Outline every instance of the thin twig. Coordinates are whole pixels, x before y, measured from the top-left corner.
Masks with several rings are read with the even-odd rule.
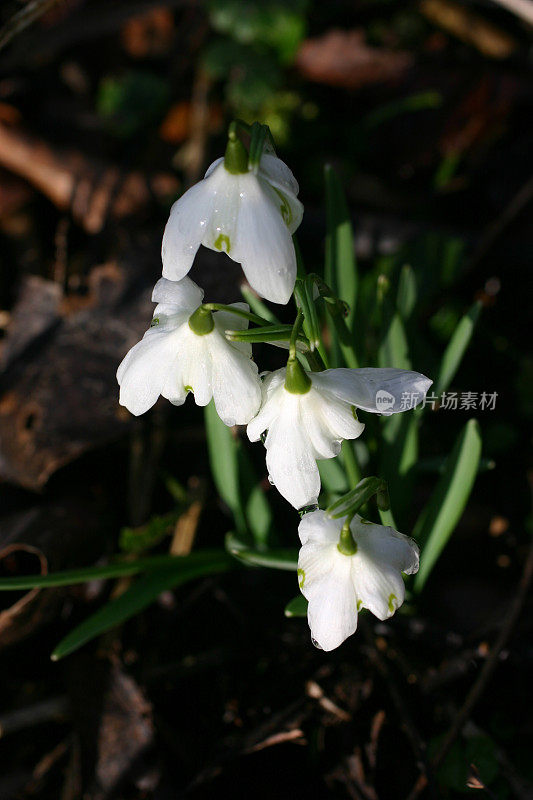
[[[499,662],[501,652],[509,641],[521,612],[533,578],[533,536],[518,588],[497,638],[486,661],[447,733],[439,750],[432,761],[431,765],[434,771],[438,769],[446,757],[456,739],[461,733],[475,706],[484,692]],[[422,774],[410,793],[408,800],[415,800],[425,788],[428,780]]]
[[[407,735],[421,771],[425,779],[425,786],[429,786],[431,793],[435,797],[433,773],[427,758],[425,744],[410,714],[401,692],[385,660],[376,646],[373,634],[367,622],[361,619],[360,627],[371,649],[371,657],[380,674],[384,680],[401,722],[401,726]]]
[[[30,0],[24,7],[10,18],[0,31],[0,49],[6,46],[13,38],[24,30],[32,23],[49,10],[58,0]]]

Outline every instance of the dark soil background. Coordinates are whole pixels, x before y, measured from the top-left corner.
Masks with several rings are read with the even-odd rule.
[[[466,510],[417,604],[385,624],[364,616],[358,633],[330,655],[312,648],[306,620],[284,618],[283,609],[297,591],[293,574],[249,568],[199,580],[161,596],[152,607],[57,663],[49,656],[62,637],[126,586],[125,580],[96,581],[60,589],[0,593],[0,800],[52,800],[321,797],[391,800],[458,797],[471,792],[491,798],[533,798],[531,598],[527,594],[533,571],[528,466],[532,387],[530,269],[532,250],[532,25],[501,2],[470,0],[282,2],[163,0],[5,0],[0,9],[0,572],[2,577],[100,564],[127,547],[124,527],[134,536],[176,509],[176,481],[201,512],[194,525],[195,547],[220,547],[233,521],[211,482],[202,411],[189,402],[179,410],[160,403],[140,420],[119,407],[115,367],[148,326],[151,288],[160,274],[160,243],[171,202],[223,152],[226,125],[235,116],[270,124],[281,156],[297,176],[306,213],[298,235],[308,270],[322,271],[326,222],[322,167],[331,162],[343,181],[353,221],[359,270],[367,284],[409,262],[422,288],[413,324],[421,358],[413,366],[430,375],[431,352],[441,352],[462,315],[477,297],[483,304],[481,319],[452,389],[498,393],[496,407],[476,414],[482,430],[484,466]],[[241,270],[227,258],[202,250],[191,275],[206,288],[207,300],[238,301]],[[472,411],[432,413],[420,447],[424,460],[445,455]],[[298,518],[268,485],[263,485],[274,508],[279,542],[294,547]],[[436,482],[429,467],[418,476],[414,507],[406,511],[406,533]],[[146,550],[164,553],[183,527],[176,518]],[[280,366],[279,351],[262,348],[261,368]],[[259,471],[265,472],[259,448],[249,451]],[[437,755],[448,735],[448,757]]]

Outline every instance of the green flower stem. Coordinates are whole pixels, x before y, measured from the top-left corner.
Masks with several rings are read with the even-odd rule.
[[[289,343],[289,359],[296,359],[296,342],[300,332],[304,319],[304,315],[300,308],[298,310],[297,316],[293,326]]]
[[[203,308],[209,311],[224,311],[249,320],[261,326],[270,325],[270,321],[259,316],[251,312],[248,312],[230,305],[215,303],[202,304],[202,308]]]
[[[337,548],[343,555],[351,556],[357,552],[357,545],[354,539],[350,528],[350,524],[353,518],[354,513],[345,520],[345,521],[342,527]]]

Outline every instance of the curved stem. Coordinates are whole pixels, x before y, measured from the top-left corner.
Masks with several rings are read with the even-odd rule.
[[[296,342],[299,336],[299,333],[303,323],[304,317],[303,313],[299,308],[296,319],[293,326],[289,343],[289,359],[296,359]]]
[[[230,305],[215,303],[208,303],[201,306],[208,311],[224,311],[249,320],[261,326],[267,325],[271,325],[270,321],[250,312],[235,307]]]

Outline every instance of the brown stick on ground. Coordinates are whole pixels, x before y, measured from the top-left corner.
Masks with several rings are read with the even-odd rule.
[[[0,165],[25,179],[44,194],[62,211],[70,211],[87,232],[94,234],[102,229],[108,216],[115,218],[124,218],[137,211],[149,202],[153,193],[161,198],[175,194],[179,185],[177,179],[169,174],[160,174],[149,177],[136,171],[123,176],[115,166],[94,164],[81,154],[73,151],[62,154],[54,150],[43,141],[30,136],[19,129],[12,129],[0,123]]]

